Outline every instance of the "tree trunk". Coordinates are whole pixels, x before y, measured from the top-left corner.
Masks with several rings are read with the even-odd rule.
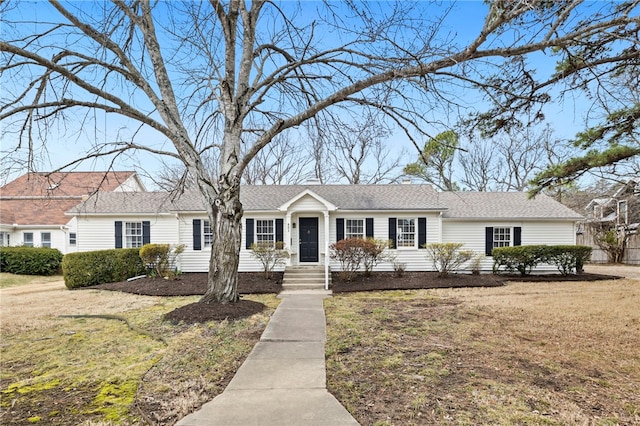
[[[212,204],[209,213],[213,237],[208,278],[208,289],[200,301],[202,303],[233,303],[239,300],[237,284],[238,280],[237,274],[239,263],[239,257],[241,245],[242,225],[241,221],[243,212],[240,200],[240,182],[231,184],[220,183],[220,190],[219,195]]]

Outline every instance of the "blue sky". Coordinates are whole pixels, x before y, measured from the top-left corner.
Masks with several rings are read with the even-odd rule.
[[[136,134],[139,139],[151,144],[156,148],[171,148],[171,144],[155,131],[146,128],[140,129],[116,115],[105,115],[97,112],[94,117],[89,116],[90,122],[95,120],[96,126],[87,126],[73,137],[63,136],[54,129],[47,136],[47,148],[48,156],[43,156],[42,170],[54,169],[75,159],[88,141],[107,141]],[[456,35],[455,40],[457,44],[462,44],[477,33],[481,26],[487,5],[480,1],[463,1],[455,4],[442,30]],[[548,122],[555,131],[555,136],[559,138],[570,138],[582,128],[584,111],[580,108],[585,103],[577,102],[553,103],[544,108]],[[115,169],[144,169],[151,174],[165,166],[155,155],[137,153],[117,160]],[[37,21],[50,21],[50,5],[39,2],[23,2],[13,13],[21,15],[27,20],[33,21],[34,29]],[[535,57],[537,72],[545,74],[552,72],[556,59],[539,54]],[[388,141],[391,149],[405,148],[414,154],[414,148],[403,135],[398,133]],[[109,166],[110,160],[100,159],[84,163],[77,170],[95,170],[104,169]],[[302,16],[312,18],[318,3],[311,1],[302,3]],[[3,139],[2,143],[3,151],[10,141]],[[445,129],[434,128],[431,133],[435,134]],[[85,3],[77,2],[75,6],[84,7]],[[448,117],[442,116],[442,121],[448,121]],[[446,7],[452,4],[443,2]],[[4,85],[11,83],[4,81]]]

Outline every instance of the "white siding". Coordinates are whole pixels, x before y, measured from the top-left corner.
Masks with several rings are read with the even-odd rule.
[[[463,221],[447,220],[442,223],[442,242],[464,243],[463,249],[472,250],[482,257],[481,267],[482,271],[491,271],[493,266],[493,258],[485,256],[485,227],[522,227],[521,245],[536,245],[540,244],[555,245],[575,245],[575,227],[573,222],[562,221]],[[539,270],[547,270],[551,267],[540,266]]]
[[[77,251],[91,251],[109,249],[115,248],[115,221],[130,222],[135,222],[150,221],[150,242],[160,244],[175,244],[179,241],[178,232],[178,221],[174,215],[133,215],[129,216],[82,216],[78,217],[77,226]]]
[[[203,221],[208,219],[206,215],[184,215],[179,218],[179,238],[180,244],[185,244],[185,249],[183,253],[180,257],[179,265],[182,272],[208,272],[211,253],[211,248],[202,246],[200,250],[193,250],[193,220],[196,219]],[[246,213],[242,220],[242,236],[239,265],[239,272],[258,272],[262,271],[262,264],[252,256],[250,250],[246,249],[246,218],[261,219],[269,219],[284,218],[281,213],[271,213],[273,214],[257,213]],[[283,266],[275,269],[282,270]]]
[[[365,219],[368,217],[374,219],[374,238],[381,240],[389,240],[389,218],[412,218],[416,219],[416,248],[401,248],[389,250],[389,254],[394,255],[397,261],[406,265],[406,271],[420,271],[432,269],[431,263],[426,256],[426,250],[417,248],[417,221],[418,217],[426,217],[427,228],[426,231],[427,243],[438,242],[440,237],[440,219],[438,214],[430,213],[416,213],[400,214],[396,212],[382,212],[344,213],[336,212],[332,214],[330,222],[330,244],[336,243],[336,218],[355,219]],[[393,271],[393,265],[391,261],[380,262],[375,269],[381,271]],[[331,266],[332,270],[340,270],[340,263],[331,259]]]

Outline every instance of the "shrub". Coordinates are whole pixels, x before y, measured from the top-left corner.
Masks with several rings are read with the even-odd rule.
[[[342,280],[351,281],[363,265],[365,275],[369,275],[372,270],[378,263],[386,258],[386,250],[389,246],[389,241],[377,240],[370,238],[365,239],[359,238],[350,238],[338,241],[330,246],[330,258],[339,261],[341,268],[339,275]]]
[[[34,247],[19,246],[15,247],[0,247],[0,271],[16,274],[31,275],[54,275],[59,273],[63,257],[63,255],[58,249],[42,247]]]
[[[430,258],[432,259],[433,265],[440,277],[446,277],[451,272],[455,271],[463,264],[471,259],[474,254],[472,250],[460,250],[464,243],[430,243],[423,246],[426,248]]]
[[[406,263],[398,261],[396,256],[390,256],[389,259],[392,264],[394,272],[394,275],[399,278],[403,276],[406,269]]]
[[[582,272],[584,263],[590,259],[592,251],[592,248],[588,246],[551,246],[546,248],[545,261],[556,266],[562,275],[567,275],[573,272],[578,273]]]
[[[135,276],[143,274],[147,271],[139,255],[139,249],[133,248],[131,249],[114,249],[97,251],[70,253],[64,256],[62,263],[65,285],[70,289],[106,283],[122,281]]]
[[[386,250],[390,247],[391,241],[387,240],[378,240],[371,238],[367,238],[362,246],[363,252],[362,263],[363,263],[365,275],[369,276],[374,267],[379,263],[387,259],[388,258]]]
[[[172,278],[175,274],[175,263],[177,256],[183,252],[185,247],[184,245],[178,245],[173,247],[169,244],[147,244],[140,248],[139,254],[146,267],[152,271],[152,275],[154,275],[166,278]]]
[[[263,271],[267,279],[270,279],[274,268],[279,265],[283,265],[285,261],[289,256],[288,252],[284,248],[284,243],[280,241],[275,244],[269,243],[253,243],[250,248],[252,255],[259,260],[263,267]]]
[[[590,259],[592,247],[584,246],[580,246],[558,245],[554,246],[538,245],[522,246],[497,248],[492,251],[494,259],[494,274],[502,268],[508,271],[517,271],[524,275],[529,275],[532,269],[540,263],[548,263],[556,266],[562,275],[567,275],[574,271],[577,273],[582,271],[584,263]]]
[[[518,271],[522,276],[529,275],[533,269],[540,263],[545,261],[544,250],[545,246],[537,245],[532,245],[528,246],[514,246],[494,248],[492,254],[494,259],[493,272],[495,273],[499,272],[501,268],[509,272],[513,272]]]

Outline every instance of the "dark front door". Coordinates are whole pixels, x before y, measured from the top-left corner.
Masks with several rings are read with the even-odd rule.
[[[299,218],[300,246],[300,262],[318,262],[318,218]]]

